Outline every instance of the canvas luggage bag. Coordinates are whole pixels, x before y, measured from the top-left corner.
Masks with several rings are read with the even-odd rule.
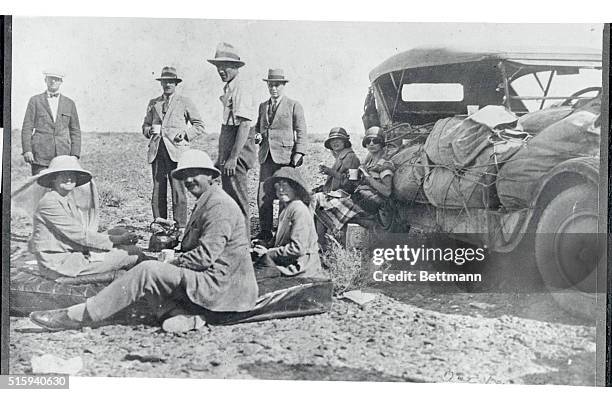
[[[492,133],[491,127],[477,122],[471,119],[462,119],[458,117],[441,119],[435,124],[425,144],[425,150],[431,162],[438,165],[451,165],[459,168],[464,167],[473,162],[483,149],[491,144],[488,140]]]
[[[598,115],[588,111],[577,111],[569,116],[547,127],[538,134],[507,163],[500,170],[497,181],[497,189],[500,200],[503,206],[509,209],[517,209],[531,207],[541,178],[547,174],[553,167],[560,163],[573,158],[598,155],[600,147],[600,134],[591,132],[592,124]]]
[[[423,193],[422,188],[423,182],[426,172],[426,157],[421,145],[419,149],[413,152],[411,157],[398,166],[393,178],[393,187],[392,191],[395,198],[406,203],[419,202],[427,202],[427,199]]]
[[[491,146],[481,152],[472,166],[464,168],[455,168],[451,166],[433,166],[424,178],[423,189],[428,201],[436,207],[447,208],[484,208],[495,207],[499,205],[499,201],[495,192],[495,182],[496,168],[493,147]]]
[[[424,145],[424,149],[430,161],[436,164],[443,165],[449,165],[454,163],[453,158],[452,146],[450,141],[447,137],[462,120],[457,117],[451,117],[438,120],[434,125]]]
[[[430,165],[424,178],[423,187],[425,195],[430,203],[437,207],[446,208],[497,208],[500,204],[496,189],[496,180],[499,169],[519,151],[520,145],[510,144],[503,149],[497,149],[492,143],[482,150],[471,164],[462,168],[448,166]]]
[[[568,116],[573,111],[572,107],[566,106],[561,107],[555,107],[541,110],[526,114],[519,118],[519,123],[525,132],[535,135],[549,126]]]

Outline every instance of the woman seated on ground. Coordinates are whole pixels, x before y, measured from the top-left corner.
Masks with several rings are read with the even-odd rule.
[[[320,172],[328,176],[327,177],[325,184],[313,189],[313,201],[317,201],[319,198],[323,198],[325,193],[342,190],[349,194],[353,192],[356,186],[356,182],[349,179],[349,169],[358,169],[360,165],[359,159],[351,147],[350,138],[346,130],[340,127],[331,128],[328,138],[323,142],[326,149],[330,150],[335,159],[334,164],[330,167],[324,165],[320,165]]]
[[[273,187],[279,200],[285,207],[279,214],[278,228],[275,239],[274,245],[271,249],[256,243],[253,248],[253,253],[256,257],[255,267],[257,277],[291,276],[314,277],[325,277],[321,265],[320,258],[318,253],[317,236],[312,214],[309,208],[310,198],[307,186],[300,174],[298,169],[290,167],[283,167],[278,170],[265,182],[264,187],[271,192]]]
[[[385,143],[382,131],[379,127],[372,127],[367,130],[362,142],[363,147],[367,148],[368,153],[360,168],[361,177],[358,186],[350,196],[339,197],[328,196],[326,201],[315,210],[315,219],[317,230],[322,247],[325,247],[325,232],[334,232],[342,229],[352,219],[377,213],[379,208],[384,204],[386,198],[390,197],[392,190],[392,180],[395,169],[393,163],[385,159]]]
[[[131,268],[145,258],[139,248],[133,245],[137,240],[137,236],[124,230],[117,229],[111,234],[98,232],[97,208],[97,194],[89,172],[82,169],[76,157],[70,156],[58,156],[52,160],[48,168],[41,172],[30,181],[50,190],[39,201],[33,216],[33,231],[29,244],[29,249],[36,257],[42,274],[54,278],[65,276],[73,277]],[[78,188],[87,184],[89,187]]]

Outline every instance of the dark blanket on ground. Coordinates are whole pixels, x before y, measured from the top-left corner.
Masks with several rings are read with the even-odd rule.
[[[329,311],[332,301],[332,282],[328,280],[290,277],[276,277],[270,278],[258,279],[259,295],[255,308],[247,312],[205,312],[206,319],[210,324],[225,325],[279,318],[302,316],[321,313]],[[11,272],[10,293],[10,315],[26,315],[33,311],[61,308],[84,302],[88,298],[95,295],[105,286],[122,273],[110,273],[87,279],[78,278],[64,281],[47,279],[39,275],[36,266],[27,265],[31,267],[12,268]],[[133,307],[144,309],[145,305]]]

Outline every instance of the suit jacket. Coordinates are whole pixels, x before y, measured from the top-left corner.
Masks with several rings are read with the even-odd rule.
[[[174,94],[164,118],[162,110],[164,100],[163,95],[153,99],[148,104],[145,117],[142,125],[144,134],[144,128],[156,124],[161,124],[161,133],[152,135],[149,139],[147,161],[151,164],[155,159],[159,144],[162,138],[169,155],[173,162],[178,162],[181,154],[189,148],[190,142],[205,132],[205,126],[194,104],[189,98]],[[175,136],[182,131],[186,131],[186,138],[178,143],[174,141]]]
[[[189,274],[184,277],[186,292],[191,301],[212,311],[247,311],[254,307],[259,292],[249,251],[250,243],[247,237],[245,221],[242,212],[235,201],[217,185],[213,185],[198,199],[187,225],[181,244],[181,253],[177,254],[178,266],[190,269]]]
[[[72,100],[61,94],[59,95],[58,109],[55,121],[53,119],[52,113],[46,97],[46,91],[29,99],[21,134],[23,153],[32,151],[34,158],[34,163],[40,165],[47,166],[54,157],[61,155],[70,155],[79,157],[81,148],[81,134],[79,120],[75,104]]]
[[[75,202],[70,206],[68,201],[72,196],[63,197],[53,190],[46,193],[40,201],[34,214],[33,221],[33,231],[29,243],[29,251],[36,255],[38,261],[43,267],[67,276],[76,276],[90,263],[84,255],[90,252],[102,252],[109,251],[113,246],[108,235],[104,233],[99,233],[84,224],[82,216],[79,212]]]
[[[255,132],[262,134],[263,139],[259,147],[259,159],[260,163],[264,163],[269,153],[272,157],[273,161],[278,164],[289,164],[291,157],[294,152],[305,153],[306,137],[306,124],[303,109],[300,103],[287,97],[283,97],[278,105],[272,120],[268,118],[268,108],[271,104],[270,100],[260,104],[258,114],[258,118],[255,128]]]
[[[288,204],[286,208],[279,214],[279,223],[274,246],[268,250],[267,254],[274,262],[278,270],[285,275],[290,276],[294,276],[299,275],[305,277],[324,277],[318,252],[319,248],[317,240],[317,235],[312,213],[308,207],[300,200],[294,200]]]

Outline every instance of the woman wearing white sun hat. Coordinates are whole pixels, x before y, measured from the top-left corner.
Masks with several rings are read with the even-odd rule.
[[[52,159],[48,168],[28,180],[26,184],[13,193],[13,201],[26,194],[35,194],[35,186],[45,188],[44,194],[35,207],[33,218],[33,231],[28,245],[30,252],[35,255],[42,273],[48,277],[77,276],[130,268],[144,258],[140,249],[133,245],[137,240],[136,236],[126,231],[107,233],[98,232],[97,204],[97,194],[95,185],[91,180],[91,173],[82,168],[75,156],[62,155]]]

